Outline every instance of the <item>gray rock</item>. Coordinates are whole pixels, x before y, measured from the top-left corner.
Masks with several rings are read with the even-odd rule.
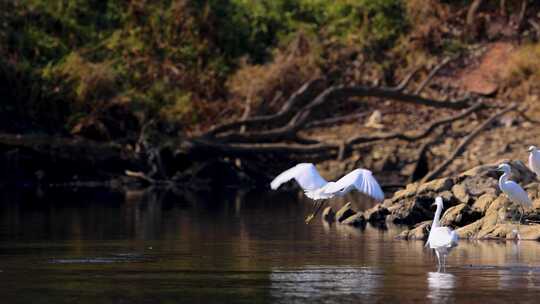
[[[448,178],[440,178],[420,185],[417,191],[417,195],[419,195],[423,194],[427,192],[440,192],[448,190],[450,190],[453,185],[453,183],[452,179]]]
[[[503,194],[499,196],[494,200],[492,202],[487,208],[486,213],[487,214],[490,212],[498,212],[500,209],[509,207],[511,204],[511,203],[507,197],[507,196]]]
[[[404,189],[396,192],[393,197],[375,206],[364,213],[364,217],[373,224],[382,224],[390,222],[412,226],[416,224],[415,228],[402,232],[399,237],[405,239],[417,239],[426,237],[427,221],[432,220],[434,211],[431,206],[436,196],[442,196],[447,209],[441,220],[441,225],[456,227],[460,237],[480,239],[485,238],[503,238],[510,239],[516,237],[516,233],[511,229],[515,224],[518,212],[518,205],[510,202],[506,195],[501,192],[498,186],[498,179],[501,173],[495,171],[500,161],[494,164],[478,166],[463,173],[449,178],[442,178],[423,184],[416,183],[410,184]],[[511,179],[524,186],[533,201],[533,207],[524,214],[524,220],[540,221],[540,184],[532,172],[520,161],[510,161],[512,168]],[[526,234],[520,232],[522,238],[533,239],[540,238],[540,224],[533,228],[526,228]]]
[[[405,189],[397,191],[394,195],[388,202],[392,203],[411,197],[415,195],[418,189],[419,183],[412,183],[407,185]]]
[[[452,188],[452,190],[451,190],[455,198],[462,203],[468,203],[470,199],[470,195],[468,193],[467,189],[464,184],[455,184]]]
[[[401,233],[396,237],[397,239],[412,240],[427,240],[427,239],[429,235],[429,228],[431,225],[431,221],[426,221],[421,223],[420,223],[413,228],[409,230],[406,230]]]
[[[357,213],[353,210],[352,209],[351,204],[352,206],[351,202],[349,202],[342,207],[342,208],[337,211],[335,217],[336,221],[341,223],[343,221],[349,217]]]
[[[490,205],[490,204],[498,197],[493,194],[489,193],[484,193],[486,194],[481,195],[473,204],[471,207],[473,211],[479,212],[480,213],[485,214]]]
[[[476,197],[486,193],[490,193],[497,196],[500,192],[498,188],[498,175],[492,171],[488,171],[483,175],[468,177],[461,181],[460,185],[464,187],[466,194]]]
[[[481,217],[482,213],[476,212],[469,207],[465,202],[456,206],[449,208],[444,214],[441,219],[441,225],[446,226],[459,227],[467,225],[476,221]]]
[[[428,220],[433,217],[434,213],[430,208],[434,201],[434,197],[428,196],[418,196],[408,200],[400,205],[396,205],[391,208],[389,208],[390,214],[387,220],[392,222],[396,224],[400,224],[413,225],[423,221]]]
[[[509,162],[512,168],[511,176],[512,180],[516,181],[523,185],[529,184],[530,183],[536,180],[536,177],[535,173],[530,170],[523,162],[519,160],[514,160],[516,161]]]
[[[452,192],[450,191],[444,191],[442,192],[437,194],[437,195],[442,197],[445,204],[450,204],[452,205],[456,203],[456,200]]]

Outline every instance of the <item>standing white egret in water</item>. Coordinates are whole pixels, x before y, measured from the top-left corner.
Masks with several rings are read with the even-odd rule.
[[[528,148],[529,156],[529,167],[536,175],[536,176],[540,178],[540,150],[535,146],[533,145]]]
[[[440,226],[440,219],[443,208],[443,201],[441,197],[436,197],[434,205],[438,206],[437,207],[428,238],[426,245],[435,250],[437,256],[439,271],[441,266],[445,267],[446,262],[446,258],[449,253],[453,247],[457,246],[458,240],[458,236],[456,232],[449,228]]]
[[[300,185],[305,192],[306,196],[316,201],[331,198],[335,196],[342,196],[355,189],[369,196],[378,201],[384,200],[384,194],[380,186],[369,170],[360,168],[354,170],[335,182],[329,182],[322,178],[314,165],[310,163],[301,163],[278,175],[270,184],[272,189],[275,190],[285,183],[293,179]],[[316,215],[322,204],[318,204],[314,213],[309,216],[306,220],[307,223]]]
[[[524,213],[524,207],[531,207],[532,203],[527,193],[520,185],[513,181],[508,180],[511,169],[510,165],[505,163],[501,163],[498,167],[497,171],[505,172],[503,174],[499,179],[499,187],[508,197],[512,202],[517,203],[521,207],[522,211],[520,217],[519,222],[520,224]]]

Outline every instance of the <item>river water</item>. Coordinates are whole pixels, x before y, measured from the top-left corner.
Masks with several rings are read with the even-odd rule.
[[[362,229],[338,225],[325,225],[317,219],[307,226],[303,220],[310,209],[310,204],[289,193],[215,193],[210,195],[184,194],[180,196],[167,192],[145,192],[131,191],[124,193],[94,190],[31,192],[20,191],[13,193],[4,189],[0,202],[0,303],[411,303],[416,302],[439,303],[537,303],[540,296],[540,243],[527,241],[515,242],[461,242],[450,254],[445,272],[437,272],[436,257],[419,241],[399,241],[394,239],[401,227],[374,228],[369,225]]]

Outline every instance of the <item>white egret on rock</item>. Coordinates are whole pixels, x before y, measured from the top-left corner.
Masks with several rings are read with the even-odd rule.
[[[352,171],[335,182],[329,182],[322,178],[314,165],[310,163],[301,163],[278,175],[270,184],[273,190],[278,189],[282,184],[294,179],[301,186],[304,191],[306,196],[316,201],[327,199],[337,196],[342,196],[355,189],[365,194],[378,201],[384,200],[384,194],[380,186],[372,174],[370,170],[359,168]],[[308,222],[313,218],[323,204],[318,204],[315,211],[306,221]]]
[[[525,207],[531,207],[532,203],[527,193],[520,185],[513,181],[509,181],[509,177],[511,170],[510,164],[503,163],[498,166],[497,172],[498,171],[504,172],[499,179],[499,187],[501,191],[505,193],[511,201],[519,205],[522,210],[519,222],[520,223],[523,216]]]
[[[442,228],[440,225],[440,219],[443,208],[443,201],[441,197],[436,197],[434,205],[438,206],[437,207],[428,238],[426,245],[435,250],[437,256],[439,269],[440,269],[441,265],[444,267],[446,263],[446,257],[450,252],[453,247],[457,246],[458,240],[458,236],[456,232],[449,228],[444,226]]]
[[[528,148],[529,154],[529,166],[530,170],[534,172],[536,176],[540,178],[540,150],[535,146],[533,145]]]

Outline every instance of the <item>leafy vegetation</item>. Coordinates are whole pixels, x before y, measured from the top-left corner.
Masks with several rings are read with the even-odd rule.
[[[396,66],[388,61],[388,55],[399,53],[406,57],[412,40],[405,35],[413,28],[422,34],[426,44],[433,40],[433,27],[420,31],[416,21],[436,22],[444,5],[434,4],[422,9],[417,0],[339,0],[334,2],[323,0],[181,0],[155,1],[140,0],[124,1],[102,0],[21,0],[1,2],[0,6],[3,22],[0,26],[0,78],[8,80],[2,88],[10,98],[0,108],[0,119],[18,130],[40,130],[50,132],[69,132],[83,128],[82,123],[101,121],[111,105],[133,114],[141,124],[155,117],[186,131],[198,130],[222,115],[240,115],[246,102],[261,103],[275,97],[277,90],[286,95],[307,79],[321,73],[346,77],[346,68],[338,66],[353,49],[360,61],[377,63],[371,70],[383,74]],[[454,53],[459,42],[441,39],[440,48],[447,46]],[[418,60],[417,56],[408,58],[407,62]]]

